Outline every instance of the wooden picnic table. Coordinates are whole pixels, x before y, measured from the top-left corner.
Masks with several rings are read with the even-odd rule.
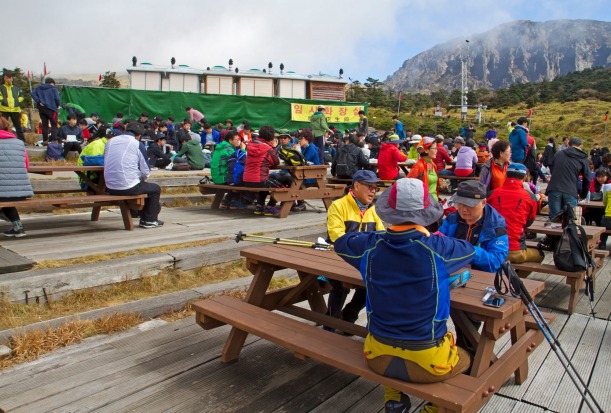
[[[256,312],[260,318],[274,310],[363,337],[367,334],[366,328],[327,316],[324,295],[328,290],[319,285],[317,277],[322,276],[356,286],[362,286],[363,282],[359,272],[344,261],[334,251],[322,251],[309,248],[281,245],[264,245],[241,250],[241,255],[246,258],[246,266],[255,275],[243,302],[231,304],[231,297],[221,297],[219,302],[204,300],[193,304],[197,322],[205,329],[215,328],[226,323],[233,325],[220,357],[223,362],[237,361],[249,331],[253,333],[294,351],[298,357],[307,356],[377,381],[386,385],[389,379],[371,373],[362,364],[362,352],[357,358],[359,366],[353,366],[336,361],[337,355],[331,355],[343,350],[337,347],[352,344],[350,339],[341,343],[338,335],[318,329],[312,330],[311,324],[302,323],[303,335],[308,337],[321,336],[325,346],[311,349],[304,339],[295,341],[284,335],[285,329],[280,326],[285,318],[295,330],[295,321],[285,316],[281,317],[272,312],[277,327],[271,331],[258,330],[254,320],[246,321],[241,316],[247,313],[254,317]],[[465,334],[465,338],[476,348],[470,376],[481,380],[471,383],[475,387],[485,384],[485,388],[490,392],[499,387],[515,372],[516,384],[521,384],[528,376],[528,354],[543,338],[542,333],[527,328],[524,304],[518,299],[508,296],[500,308],[484,307],[481,300],[487,286],[493,286],[494,274],[471,270],[472,277],[466,287],[452,290],[451,297],[452,318]],[[288,268],[297,270],[300,282],[294,286],[275,291],[267,292],[274,272]],[[495,342],[509,332],[512,345],[501,355],[494,355]],[[524,279],[524,283],[532,297],[544,289],[544,282]],[[402,382],[411,393],[432,401],[424,395],[433,388],[426,390],[420,385]],[[483,327],[481,334],[474,329],[469,317],[482,321]],[[309,309],[294,305],[306,299],[309,304]],[[226,304],[232,307],[226,315],[223,309]],[[460,408],[455,411],[478,411]]]
[[[133,230],[134,227],[130,209],[142,210],[147,196],[146,194],[136,195],[127,195],[119,196],[107,194],[104,178],[104,166],[52,165],[30,165],[28,172],[33,174],[50,175],[59,172],[73,172],[88,185],[87,193],[83,195],[73,196],[43,197],[35,197],[24,200],[5,203],[1,206],[7,206],[41,208],[49,207],[56,208],[92,208],[91,221],[98,221],[102,206],[116,206],[120,208],[125,230]],[[43,189],[36,190],[35,194],[74,194],[74,190],[70,188],[66,189],[55,189],[47,190]],[[98,172],[99,179],[97,183],[91,180],[87,174],[89,172]]]
[[[30,165],[28,172],[31,173],[45,175],[52,175],[57,172],[73,172],[86,183],[94,194],[102,195],[106,193],[106,188],[104,180],[104,166],[64,165]],[[99,172],[99,182],[97,183],[92,182],[87,175],[87,172]]]
[[[289,172],[291,176],[291,185],[287,188],[258,188],[228,185],[219,185],[212,183],[203,183],[199,185],[201,194],[215,194],[211,207],[213,209],[218,209],[224,196],[227,192],[240,191],[256,192],[265,191],[269,192],[276,201],[281,203],[279,218],[286,218],[289,214],[294,201],[298,201],[312,199],[321,199],[327,210],[335,199],[344,195],[345,184],[327,184],[326,179],[328,169],[328,165],[307,165],[305,166],[279,166],[275,169],[285,170]],[[306,188],[305,179],[312,179],[314,183]]]
[[[552,223],[546,226],[547,221],[534,221],[532,225],[526,228],[527,232],[530,233],[557,236],[561,236],[563,232],[562,227],[560,223]],[[583,225],[588,241],[588,250],[593,251],[597,246],[601,236],[605,231],[604,227]]]

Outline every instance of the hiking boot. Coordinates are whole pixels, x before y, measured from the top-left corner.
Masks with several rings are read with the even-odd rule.
[[[264,211],[263,214],[266,216],[279,216],[281,211],[274,206],[267,206]]]
[[[164,222],[160,220],[156,220],[156,221],[149,222],[145,221],[140,221],[139,226],[142,228],[147,228],[147,229],[160,227],[164,225]]]
[[[21,237],[25,237],[26,235],[22,227],[17,227],[15,226],[9,230],[6,231],[2,234],[7,237],[15,237],[17,238]]]
[[[247,207],[244,204],[239,201],[234,200],[230,202],[229,209],[233,210],[244,209]]]
[[[296,212],[300,212],[305,210],[306,208],[306,206],[304,202],[303,201],[299,201],[291,207],[291,211]]]
[[[396,401],[390,400],[385,403],[385,413],[408,413],[411,407],[411,402],[408,395],[401,393],[401,401]]]
[[[255,209],[254,214],[259,215],[265,214],[264,213],[264,211],[265,209],[263,205],[256,205]]]

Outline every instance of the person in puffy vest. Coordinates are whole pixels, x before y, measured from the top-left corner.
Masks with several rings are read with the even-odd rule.
[[[226,179],[228,171],[227,160],[239,149],[245,153],[246,144],[241,139],[237,132],[233,131],[229,131],[223,135],[223,139],[216,147],[212,155],[211,164],[211,176],[213,183],[221,185],[226,184]],[[245,205],[239,201],[238,193],[232,191],[226,194],[220,206],[221,209],[244,209]]]
[[[28,175],[29,162],[27,153],[25,149],[25,144],[9,131],[9,122],[4,118],[0,117],[0,158],[3,160],[0,163],[0,202],[5,202],[18,201],[33,196],[33,192]],[[18,211],[16,207],[2,207],[1,211],[12,225],[10,229],[2,234],[7,237],[22,237],[26,236]]]

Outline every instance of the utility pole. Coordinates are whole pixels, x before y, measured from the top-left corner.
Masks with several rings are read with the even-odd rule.
[[[466,40],[467,46],[467,53],[466,58],[461,52],[461,115],[461,121],[465,122],[467,115],[467,110],[468,100],[467,96],[468,92],[468,63],[469,53],[470,49],[469,40]]]

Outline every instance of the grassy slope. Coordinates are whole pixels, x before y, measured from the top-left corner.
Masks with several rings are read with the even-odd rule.
[[[544,147],[547,138],[557,136],[578,136],[584,140],[584,145],[587,149],[595,142],[602,145],[605,125],[604,120],[604,113],[611,108],[611,103],[602,101],[586,99],[573,102],[540,104],[534,108],[531,127],[531,135],[537,138],[539,147]],[[527,116],[528,110],[526,104],[520,104],[515,106],[499,109],[488,110],[485,116],[487,123],[491,122],[495,125],[500,138],[507,138],[508,133],[505,125],[510,121],[516,121],[518,117]],[[404,113],[400,114],[400,119],[413,130],[418,129],[418,125],[426,125],[419,131],[425,133],[431,129],[428,125],[434,123],[433,107],[423,111],[424,116],[413,116]],[[368,115],[370,126],[375,117],[376,127],[383,130],[392,128],[391,118],[394,113],[384,109],[370,108]],[[448,121],[457,131],[461,126],[460,113],[454,110],[449,112],[443,107],[443,114],[452,118]],[[476,127],[476,140],[482,140],[488,126],[483,123]],[[607,145],[611,147],[611,126],[607,124]],[[470,109],[468,115],[469,121],[474,121],[475,109]],[[561,143],[559,138],[557,144]]]

